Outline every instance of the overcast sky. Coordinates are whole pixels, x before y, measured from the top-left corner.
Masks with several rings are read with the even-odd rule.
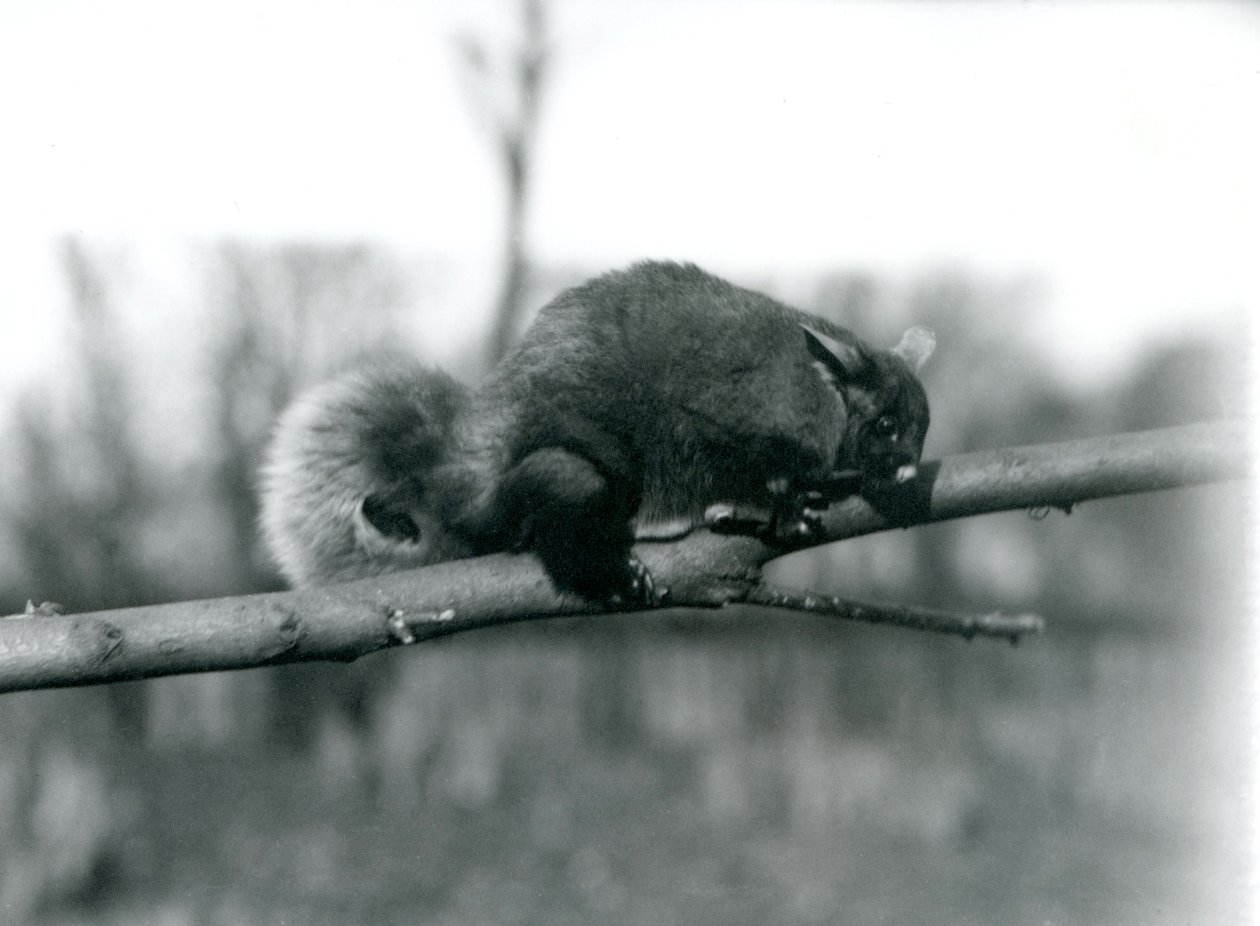
[[[1080,350],[1099,368],[1137,342],[1260,306],[1260,15],[1255,6],[1201,2],[1143,4],[606,1],[550,3],[554,63],[544,99],[530,244],[537,259],[600,268],[647,256],[690,258],[734,276],[855,267],[898,273],[946,263],[1001,277],[1029,271],[1045,276],[1051,295],[1031,327],[1055,343],[1084,323],[1102,326]],[[501,180],[459,69],[453,37],[466,30],[509,38],[510,2],[237,2],[189,5],[139,0],[6,0],[0,7],[3,167],[0,177],[0,326],[33,357],[51,349],[43,322],[62,297],[50,274],[46,245],[58,233],[106,234],[138,243],[138,259],[185,236],[366,238],[461,259],[479,279],[489,277],[501,227]],[[452,311],[451,324],[469,324],[466,312]]]

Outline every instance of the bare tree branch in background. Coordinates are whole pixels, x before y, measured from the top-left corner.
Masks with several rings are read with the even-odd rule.
[[[17,537],[28,582],[35,593],[52,595],[70,601],[95,601],[106,607],[161,601],[175,592],[146,564],[139,540],[140,527],[154,504],[132,427],[133,387],[126,365],[121,323],[113,303],[106,256],[94,255],[75,237],[61,243],[60,260],[68,284],[71,327],[56,374],[59,380],[69,377],[68,394],[50,388],[26,392],[19,400],[15,439],[20,491],[8,502],[6,515]],[[110,707],[119,728],[126,736],[138,735],[144,726],[145,692],[134,687],[110,689]]]
[[[402,299],[396,282],[370,247],[359,244],[285,244],[260,246],[223,241],[214,251],[208,298],[216,307],[214,328],[206,362],[210,387],[206,417],[212,431],[207,449],[215,498],[226,515],[232,541],[219,564],[225,589],[235,593],[276,586],[276,576],[254,552],[257,542],[256,476],[263,446],[279,413],[305,381],[328,372],[355,352],[379,349],[392,338],[394,307]]]
[[[0,619],[0,691],[79,685],[190,672],[226,670],[314,660],[352,660],[375,650],[496,624],[564,615],[607,613],[596,605],[557,593],[533,557],[498,554],[333,587],[65,616]],[[921,466],[916,510],[893,517],[854,497],[825,516],[824,531],[801,546],[888,529],[1003,510],[1042,506],[1069,508],[1083,500],[1247,477],[1246,424],[1224,422],[953,456]],[[1038,627],[1028,616],[967,618],[921,609],[868,605],[777,589],[761,583],[760,567],[784,552],[752,538],[700,529],[677,541],[641,544],[637,550],[658,581],[670,589],[668,606],[710,608],[746,603],[972,635],[987,634],[1014,639]]]
[[[117,605],[160,598],[166,589],[137,562],[133,531],[150,501],[131,428],[132,388],[123,359],[120,324],[111,302],[106,272],[75,238],[64,240],[60,255],[70,293],[71,330],[56,377],[71,376],[68,407],[63,417],[55,407],[54,390],[28,391],[20,400],[17,437],[24,492],[10,516],[16,527],[32,585],[71,597],[88,590],[92,598]],[[72,531],[80,555],[72,560],[63,555],[67,531]]]
[[[502,71],[492,65],[492,53],[483,40],[467,35],[460,39],[460,49],[472,81],[476,104],[485,111],[494,143],[505,170],[506,204],[503,277],[490,337],[489,360],[492,365],[502,357],[515,338],[522,315],[527,269],[527,258],[524,236],[530,177],[530,161],[534,143],[542,82],[547,64],[546,27],[543,0],[520,0],[521,32],[519,46],[507,52],[509,59]]]

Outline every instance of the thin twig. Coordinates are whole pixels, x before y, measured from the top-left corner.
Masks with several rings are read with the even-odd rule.
[[[1003,638],[1016,645],[1024,635],[1040,633],[1045,629],[1042,617],[1031,614],[1007,615],[996,613],[977,615],[956,613],[937,609],[897,604],[859,602],[839,597],[780,588],[766,584],[759,584],[750,591],[746,603],[878,624],[885,624],[964,637],[968,639],[978,636]]]

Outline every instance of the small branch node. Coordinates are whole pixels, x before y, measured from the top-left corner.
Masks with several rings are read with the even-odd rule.
[[[1032,614],[1008,615],[994,612],[973,617],[974,627],[968,638],[978,633],[989,636],[1004,637],[1013,645],[1017,645],[1024,635],[1044,633],[1045,623],[1040,616]]]
[[[409,645],[418,641],[405,620],[405,612],[400,609],[392,609],[388,616],[387,624],[392,638],[397,642],[403,645]]]
[[[99,635],[102,641],[102,648],[95,661],[98,665],[103,664],[110,660],[122,645],[124,638],[124,633],[122,629],[112,622],[104,620],[98,620],[93,622],[94,629]]]
[[[445,609],[441,611],[430,611],[413,614],[409,621],[407,613],[401,609],[395,608],[388,611],[387,624],[391,639],[400,644],[409,645],[418,642],[420,638],[416,634],[416,628],[421,625],[446,623],[454,620],[457,612],[453,609]]]
[[[265,660],[269,661],[297,649],[305,633],[303,623],[298,613],[294,608],[280,604],[272,604],[270,608],[271,614],[279,618],[275,623],[276,640],[274,647],[268,647],[271,651],[266,654]]]

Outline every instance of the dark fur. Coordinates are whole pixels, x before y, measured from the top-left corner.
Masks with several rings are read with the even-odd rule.
[[[866,479],[888,481],[900,465],[917,462],[929,419],[923,387],[899,355],[870,348],[845,329],[709,275],[695,266],[654,262],[612,272],[565,292],[543,309],[521,343],[477,393],[461,427],[452,463],[435,471],[430,495],[442,508],[442,521],[477,551],[517,549],[535,551],[560,588],[596,598],[625,593],[633,583],[633,523],[683,518],[697,523],[712,502],[737,502],[776,508],[784,495],[827,485],[837,470],[856,470]],[[839,355],[821,360],[802,324],[835,341]]]
[[[897,352],[873,349],[842,328],[721,280],[690,265],[648,263],[599,277],[562,294],[542,310],[518,347],[474,396],[443,373],[411,363],[383,362],[320,386],[294,404],[280,421],[263,476],[263,534],[273,554],[294,584],[315,584],[373,575],[477,553],[526,549],[538,555],[559,588],[598,598],[636,593],[637,570],[629,552],[635,535],[660,522],[700,523],[709,504],[726,502],[796,516],[796,496],[881,489],[903,464],[917,462],[928,423],[927,400],[916,377]]]

